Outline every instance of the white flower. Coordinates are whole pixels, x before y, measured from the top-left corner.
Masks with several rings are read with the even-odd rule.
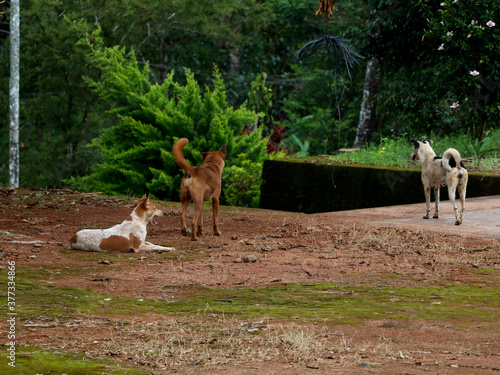
[[[449,37],[451,37],[453,35],[453,31],[450,31],[449,33],[448,31],[446,35]]]
[[[494,22],[490,20],[491,21],[489,21],[485,24],[490,27],[494,27],[496,25],[495,22]]]
[[[441,50],[439,51],[444,50],[444,43],[442,44],[438,47],[438,50]]]
[[[457,102],[453,102],[451,106],[449,107],[451,108],[455,109],[453,108],[457,108],[459,107],[459,103]]]
[[[470,75],[475,76],[479,75],[480,73],[478,71],[474,70],[475,71],[470,71]]]

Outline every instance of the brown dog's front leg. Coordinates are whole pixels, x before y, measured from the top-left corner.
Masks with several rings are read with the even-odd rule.
[[[212,201],[213,219],[213,225],[214,235],[221,236],[222,234],[219,229],[218,226],[219,205],[219,198],[215,198],[215,196]]]

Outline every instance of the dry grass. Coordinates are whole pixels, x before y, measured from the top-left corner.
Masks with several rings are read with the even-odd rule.
[[[427,332],[435,331],[435,323],[417,323],[410,328],[398,324],[397,328],[385,328],[381,321],[368,332],[364,329],[317,324],[303,325],[290,322],[273,322],[269,319],[244,321],[231,318],[219,317],[209,313],[196,317],[172,318],[168,320],[135,322],[113,321],[109,319],[83,318],[55,321],[51,322],[52,328],[43,328],[52,332],[49,348],[84,354],[89,359],[104,356],[114,358],[118,364],[132,363],[141,367],[151,374],[196,373],[216,374],[222,369],[253,369],[266,368],[271,364],[284,371],[288,368],[342,368],[352,370],[363,363],[369,363],[372,367],[390,363],[413,363],[420,367],[422,363],[436,363],[435,355],[441,355],[439,361],[454,363],[455,358],[471,356],[492,357],[494,350],[489,341],[470,341],[468,335],[456,335],[457,345],[452,348],[447,343],[415,341],[414,334],[427,336]],[[61,326],[72,329],[84,328],[85,334],[74,340],[56,341]]]
[[[249,365],[256,366],[260,363],[277,363],[293,365],[323,366],[327,363],[340,367],[350,367],[355,366],[369,358],[372,363],[388,358],[392,360],[411,358],[411,352],[406,343],[385,337],[383,333],[378,336],[369,337],[346,333],[326,325],[304,326],[291,323],[272,323],[268,320],[243,321],[230,318],[221,318],[209,314],[200,317],[176,318],[170,321],[154,322],[137,322],[127,325],[117,325],[111,338],[100,342],[87,352],[92,355],[105,355],[114,357],[119,361],[128,360],[145,367],[153,374],[164,374],[188,366],[199,366],[207,369],[227,365]]]
[[[108,340],[100,342],[95,354],[105,354],[129,359],[138,364],[144,365],[153,370],[162,371],[184,365],[218,365],[270,361],[307,362],[322,355],[327,347],[325,339],[321,338],[321,334],[310,329],[270,324],[267,320],[251,321],[244,321],[233,319],[222,319],[214,316],[207,318],[184,318],[165,322],[133,323],[127,326],[116,326],[112,337]]]

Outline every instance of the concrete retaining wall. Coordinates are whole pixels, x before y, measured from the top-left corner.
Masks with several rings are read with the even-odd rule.
[[[262,179],[260,208],[309,213],[313,213],[395,205],[425,202],[425,198],[421,178],[421,171],[414,169],[373,167],[317,162],[312,163],[299,159],[279,159],[264,161]],[[469,173],[469,180],[467,190],[467,197],[474,197],[500,194],[500,175],[483,175],[475,173]],[[441,193],[441,200],[448,199],[447,188],[442,188]]]

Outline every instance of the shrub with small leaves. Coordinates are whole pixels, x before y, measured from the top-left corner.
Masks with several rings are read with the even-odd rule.
[[[184,149],[185,158],[193,165],[201,165],[203,160],[200,152],[218,150],[224,143],[227,149],[226,168],[223,175],[226,186],[230,191],[236,190],[232,185],[241,185],[249,181],[247,177],[231,172],[240,168],[248,169],[248,175],[253,174],[252,183],[258,185],[263,161],[266,156],[267,139],[262,139],[260,131],[239,135],[245,126],[254,122],[257,114],[243,106],[237,109],[229,106],[226,97],[225,86],[216,67],[213,73],[212,88],[206,87],[202,91],[190,70],[185,69],[186,84],[182,85],[175,80],[172,71],[162,84],[151,84],[148,63],[141,68],[132,50],[128,57],[124,48],[115,47],[103,48],[97,31],[90,37],[85,38],[80,42],[90,47],[92,62],[103,71],[99,81],[87,79],[88,83],[109,106],[108,115],[117,122],[105,130],[91,144],[102,156],[102,163],[95,165],[91,174],[81,177],[74,177],[69,182],[75,188],[88,191],[102,191],[108,194],[141,196],[146,190],[159,199],[178,199],[180,183],[183,173],[174,161],[171,150],[174,142],[181,137],[186,137],[191,141]],[[240,200],[258,206],[259,186],[251,186]],[[237,180],[244,177],[244,182]]]

